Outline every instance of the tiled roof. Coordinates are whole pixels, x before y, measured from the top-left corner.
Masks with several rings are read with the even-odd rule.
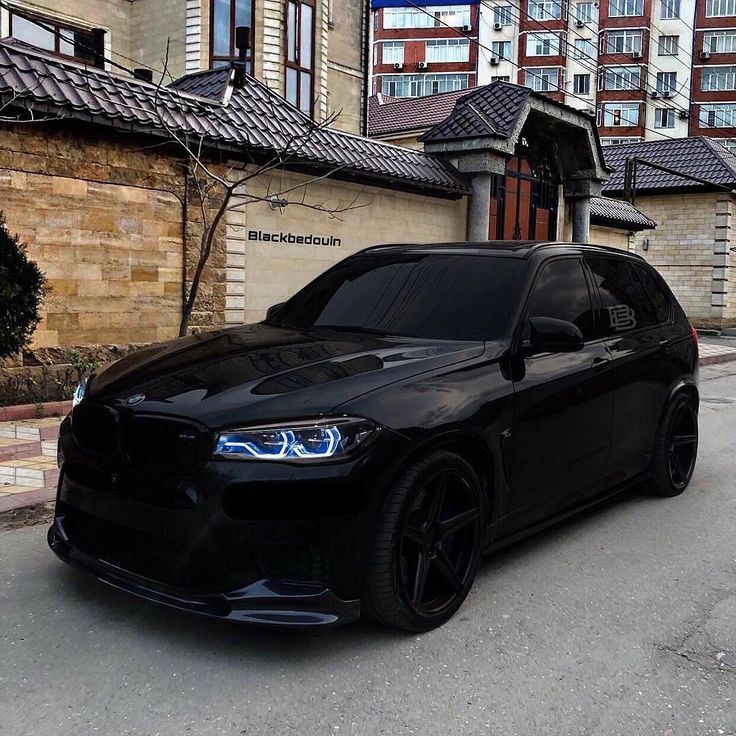
[[[446,119],[454,108],[456,101],[471,92],[465,89],[416,98],[398,98],[385,95],[373,95],[368,100],[368,136],[378,136],[415,130],[423,130]]]
[[[736,186],[736,157],[728,151],[716,140],[703,137],[690,137],[603,147],[606,164],[614,168],[615,172],[604,186],[604,193],[623,193],[626,159],[636,157],[721,185],[731,187]],[[637,168],[636,186],[637,192],[650,191],[693,190],[703,188],[703,184],[639,164]]]
[[[654,229],[657,224],[631,204],[625,201],[604,197],[592,197],[591,202],[591,220],[592,224],[619,226],[625,226],[634,231],[649,229]]]
[[[317,128],[309,118],[261,83],[247,75],[243,89],[236,89],[225,103],[229,70],[215,70],[186,77],[168,88],[113,74],[48,55],[12,41],[0,41],[0,101],[32,108],[36,111],[170,137],[170,131],[179,136],[190,136],[237,153],[262,154],[288,150],[290,164],[311,167],[346,177],[450,196],[467,193],[467,185],[451,165],[428,154],[349,134],[329,128]]]
[[[468,138],[489,137],[509,138],[512,134],[531,92],[528,88],[497,80],[489,85],[477,88],[458,100],[451,115],[422,136],[420,140],[427,142],[438,142]]]

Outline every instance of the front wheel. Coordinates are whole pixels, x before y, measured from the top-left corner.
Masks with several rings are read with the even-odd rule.
[[[369,617],[384,624],[411,631],[427,631],[448,621],[460,607],[470,591],[479,564],[485,515],[485,499],[478,475],[470,464],[458,455],[447,451],[435,451],[410,467],[392,488],[380,516],[367,575],[362,611]]]
[[[656,495],[670,497],[679,495],[686,489],[693,475],[697,456],[698,442],[698,415],[693,401],[687,394],[677,394],[666,409],[656,436],[654,456],[652,462],[652,490]]]

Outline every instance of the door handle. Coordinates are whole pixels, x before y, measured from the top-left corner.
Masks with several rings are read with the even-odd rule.
[[[612,357],[599,357],[594,358],[591,365],[591,369],[596,371],[600,371],[606,368],[610,365],[612,361]]]
[[[659,341],[659,346],[662,347],[667,347],[671,341],[667,338],[661,338]]]

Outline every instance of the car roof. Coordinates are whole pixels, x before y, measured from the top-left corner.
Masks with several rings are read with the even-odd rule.
[[[498,240],[467,242],[463,241],[436,243],[400,243],[373,246],[363,250],[362,253],[430,253],[441,254],[458,253],[478,255],[514,257],[527,259],[536,254],[547,256],[575,253],[595,253],[626,256],[641,260],[640,256],[620,249],[607,246],[559,241],[519,240]]]

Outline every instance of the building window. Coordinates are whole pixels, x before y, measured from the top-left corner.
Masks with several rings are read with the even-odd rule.
[[[381,51],[382,55],[381,60],[383,64],[387,64],[404,63],[404,42],[383,42]]]
[[[235,31],[237,27],[244,26],[252,29],[254,16],[253,10],[254,0],[211,0],[211,21],[210,58],[212,67],[224,66],[238,59],[238,51],[235,44]],[[247,59],[247,68],[250,72],[252,60],[252,49],[249,48]]]
[[[499,24],[503,26],[513,26],[513,8],[509,5],[505,5],[501,6],[497,6],[493,8],[493,20],[494,24]]]
[[[630,103],[607,103],[603,105],[602,125],[606,127],[624,127],[637,126],[639,123],[639,104],[634,102]]]
[[[736,15],[736,0],[706,0],[706,17],[717,17],[732,16]]]
[[[383,29],[443,27],[461,27],[470,25],[470,5],[452,5],[446,6],[438,5],[425,8],[395,7],[388,7],[383,9]]]
[[[620,67],[605,67],[603,71],[603,88],[606,90],[638,90],[641,86],[641,68],[636,66]]]
[[[382,77],[382,86],[381,90],[383,94],[396,97],[420,97],[442,92],[468,89],[468,74],[422,74],[420,75],[386,75]]]
[[[622,17],[639,16],[643,15],[643,0],[609,0],[608,13],[609,17]]]
[[[629,31],[623,30],[621,31],[608,31],[606,35],[606,41],[603,53],[624,53],[628,54],[641,53],[642,49],[642,31]]]
[[[511,78],[507,75],[494,75],[492,76],[491,77],[491,82],[497,81],[504,82],[509,82]]]
[[[542,92],[558,91],[559,87],[558,83],[559,79],[559,69],[555,67],[546,68],[544,67],[525,70],[525,85],[535,91]]]
[[[726,66],[724,67],[705,67],[703,70],[701,87],[703,91],[731,91],[736,90],[736,67],[732,66]]]
[[[528,8],[529,6],[528,14],[533,19],[538,20],[561,19],[561,2],[554,0],[529,0]]]
[[[638,137],[612,137],[610,138],[601,138],[600,141],[603,146],[607,146],[624,145],[632,143],[637,143],[642,141],[642,138]]]
[[[575,16],[577,20],[586,23],[594,22],[594,17],[595,7],[593,2],[578,2],[575,7]]]
[[[312,115],[314,98],[313,89],[314,65],[314,0],[287,0],[286,46],[286,99],[307,115]]]
[[[10,34],[13,38],[43,50],[86,64],[102,68],[104,67],[104,41],[103,34],[78,28],[43,17],[12,11],[10,15]]]
[[[680,17],[680,0],[661,0],[660,17],[662,19],[676,19]]]
[[[658,55],[661,56],[677,55],[679,52],[679,35],[660,35],[658,42]]]
[[[526,52],[528,56],[555,56],[560,54],[560,37],[554,33],[529,33],[527,36],[527,45]]]
[[[492,54],[500,59],[510,59],[511,53],[511,41],[494,41],[491,45]]]
[[[732,153],[736,153],[736,138],[723,138],[718,140],[728,151]]]
[[[736,127],[736,104],[732,103],[716,104],[701,105],[700,109],[699,122],[701,127],[718,128],[731,128]]]
[[[736,52],[736,31],[730,30],[712,31],[704,33],[704,43],[703,50],[713,53],[732,53]]]
[[[436,63],[465,62],[469,62],[469,50],[470,44],[468,39],[464,38],[456,38],[452,39],[446,39],[430,40],[426,41],[425,61]]]
[[[578,38],[574,40],[574,45],[573,58],[577,60],[588,59],[594,60],[595,48],[593,41],[590,39],[582,39]]]
[[[677,72],[658,72],[656,76],[656,90],[661,93],[666,92],[675,93],[677,90]]]
[[[675,128],[675,111],[670,108],[659,108],[655,110],[654,127],[657,128]]]
[[[590,95],[590,89],[591,87],[590,82],[591,74],[575,74],[573,78],[573,90],[574,94],[579,95],[586,96]]]

